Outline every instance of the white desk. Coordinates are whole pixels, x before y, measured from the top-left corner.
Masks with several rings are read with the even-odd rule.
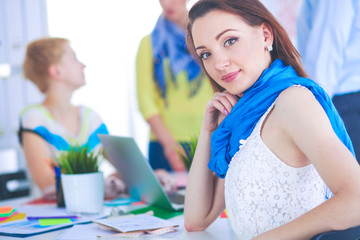
[[[196,232],[188,232],[183,227],[181,233],[173,238],[171,239],[188,240],[228,240],[238,239],[232,229],[228,219],[224,219],[218,218],[214,223],[210,225],[206,231]],[[35,236],[23,238],[2,236],[0,234],[0,239],[3,240],[26,239],[27,240],[49,240],[56,239],[68,229],[59,230],[47,233],[35,235]],[[11,205],[15,207],[29,200],[29,198],[22,198],[14,200],[6,201],[0,201],[0,206]],[[165,240],[161,236],[155,236],[150,238],[148,237],[145,238],[144,239],[161,240]],[[173,218],[180,221],[183,219],[183,215]],[[132,238],[131,239],[142,239],[144,238]],[[130,238],[122,238],[124,239],[128,239]],[[118,239],[123,239],[121,238],[115,238]]]

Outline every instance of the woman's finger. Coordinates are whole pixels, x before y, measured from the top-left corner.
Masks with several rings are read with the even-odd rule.
[[[218,110],[226,115],[228,115],[232,109],[235,104],[236,104],[237,100],[233,95],[227,92],[216,93],[213,99],[213,104]],[[217,104],[217,102],[219,103],[221,104]]]
[[[231,110],[231,108],[228,109],[226,106],[224,106],[223,102],[219,100],[214,100],[212,103],[212,104],[216,110],[217,109],[220,113],[227,115],[228,115]]]

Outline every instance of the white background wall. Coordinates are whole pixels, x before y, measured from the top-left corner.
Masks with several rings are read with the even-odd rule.
[[[69,39],[80,60],[87,66],[85,70],[87,85],[76,92],[73,98],[74,104],[84,104],[90,106],[100,114],[107,125],[111,134],[131,136],[135,137],[144,153],[147,154],[148,127],[137,110],[135,83],[135,59],[138,45],[142,37],[151,32],[161,11],[160,3],[155,0],[138,0],[134,1],[112,0],[47,0],[49,32],[50,36],[64,37]]]

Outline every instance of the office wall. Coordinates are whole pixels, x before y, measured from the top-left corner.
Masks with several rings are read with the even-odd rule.
[[[135,89],[136,85],[135,76],[135,61],[138,45],[142,37],[151,32],[161,11],[159,0],[140,0],[132,1],[110,0],[47,0],[49,32],[50,35],[68,38],[77,54],[78,59],[86,65],[85,73],[87,85],[75,92],[73,98],[73,103],[88,105],[97,111],[107,125],[111,134],[135,137],[144,155],[147,155],[147,149],[149,130],[148,126],[138,111]],[[66,11],[66,17],[63,16]]]
[[[296,18],[301,6],[302,0],[290,0],[292,1],[286,0],[261,0],[261,1],[277,19],[287,32],[292,42],[295,46],[296,47],[297,46],[296,31]]]
[[[48,32],[47,21],[46,0],[0,0],[0,172],[9,172],[23,167],[24,161],[20,150],[17,136],[17,132],[19,124],[19,115],[22,108],[30,104],[39,102],[43,98],[34,85],[24,79],[22,75],[22,64],[27,43],[36,38],[46,35]]]

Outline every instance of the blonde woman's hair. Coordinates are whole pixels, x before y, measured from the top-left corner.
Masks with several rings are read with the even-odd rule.
[[[46,92],[48,88],[48,81],[49,75],[48,70],[51,65],[58,63],[63,55],[64,51],[64,46],[69,43],[69,40],[62,38],[42,38],[34,41],[28,44],[26,51],[25,59],[23,65],[23,71],[24,77],[28,79],[34,83],[42,93]]]

